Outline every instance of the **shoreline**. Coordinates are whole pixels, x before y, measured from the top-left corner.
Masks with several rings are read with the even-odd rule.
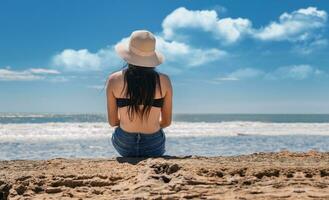
[[[66,159],[60,158],[48,160],[22,160],[0,161],[0,199],[115,199],[231,199],[329,199],[329,152],[323,152],[311,151],[303,153],[297,153],[286,151],[275,153],[256,153],[247,155],[210,157],[193,156],[179,157],[167,156],[159,158],[124,158],[120,157],[108,159]]]

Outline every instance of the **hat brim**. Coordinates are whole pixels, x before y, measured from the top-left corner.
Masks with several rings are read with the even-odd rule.
[[[160,52],[156,51],[152,55],[148,56],[141,56],[129,51],[128,45],[124,43],[120,43],[115,46],[115,50],[119,56],[127,62],[134,65],[146,67],[154,67],[159,65],[164,62],[164,57]]]

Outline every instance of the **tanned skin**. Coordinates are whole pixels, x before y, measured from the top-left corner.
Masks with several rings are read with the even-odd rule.
[[[157,87],[156,92],[155,99],[164,97],[164,103],[162,108],[156,107],[152,107],[147,119],[141,120],[136,114],[131,122],[127,112],[127,107],[118,108],[116,104],[116,98],[127,98],[124,96],[125,92],[121,92],[124,86],[124,72],[125,71],[121,70],[110,75],[108,80],[107,89],[107,104],[108,122],[112,127],[119,126],[124,130],[128,132],[152,133],[157,132],[161,128],[167,127],[171,124],[172,120],[172,101],[173,91],[172,87],[171,82],[168,76],[159,72],[162,95],[161,97],[160,88]]]

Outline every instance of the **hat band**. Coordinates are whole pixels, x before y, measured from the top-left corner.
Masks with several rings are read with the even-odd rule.
[[[135,54],[142,56],[149,56],[154,55],[155,52],[154,51],[150,52],[145,52],[138,49],[130,45],[129,48],[129,50]]]

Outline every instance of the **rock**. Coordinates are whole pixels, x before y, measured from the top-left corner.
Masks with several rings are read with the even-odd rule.
[[[44,189],[44,188],[38,185],[37,185],[33,187],[32,186],[32,191],[36,192],[34,193],[39,193],[45,190]]]
[[[55,187],[64,186],[72,188],[84,186],[84,184],[83,180],[78,180],[64,179],[60,179],[62,180],[55,181],[51,183],[51,186]]]
[[[18,181],[24,181],[31,178],[31,176],[22,176],[16,179]]]
[[[169,169],[168,167],[167,173],[170,174],[177,172],[180,168],[178,164],[174,164],[170,166],[169,165]]]
[[[170,174],[177,172],[180,168],[178,164],[162,163],[157,163],[151,166],[151,168],[153,168],[155,173],[158,174],[160,174],[165,173],[169,175]]]
[[[11,190],[11,185],[10,185],[6,183],[1,181],[0,184],[1,182],[0,187],[0,200],[7,200],[9,193],[10,188]]]
[[[58,187],[50,187],[46,189],[45,192],[49,194],[62,192],[62,189]]]
[[[164,182],[165,183],[169,183],[171,181],[171,177],[166,175],[162,175],[161,177]]]
[[[92,186],[95,187],[100,187],[113,185],[113,183],[109,181],[99,180],[92,180],[88,183]]]
[[[20,185],[14,189],[16,190],[16,191],[18,195],[23,195],[27,188],[26,186]]]

